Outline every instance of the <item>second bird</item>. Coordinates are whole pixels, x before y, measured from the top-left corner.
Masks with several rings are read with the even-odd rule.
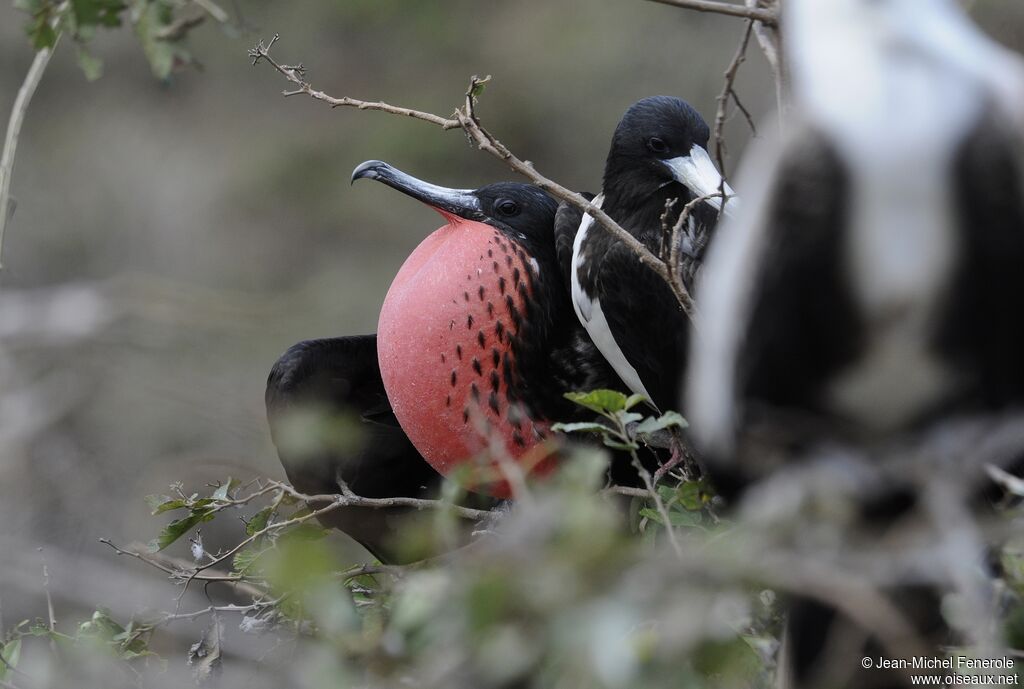
[[[570,206],[562,204],[555,224],[561,263],[568,266],[571,294],[576,314],[601,353],[633,392],[645,395],[660,411],[679,407],[678,383],[685,367],[690,325],[671,288],[652,270],[642,264],[630,248]],[[732,195],[706,150],[710,134],[708,126],[696,110],[679,98],[656,96],[639,101],[629,108],[616,128],[606,163],[601,194],[593,202],[657,255],[664,236],[662,219],[668,202],[675,200],[664,221],[671,228],[687,203],[706,197],[693,208],[683,229],[680,253],[690,263],[698,266],[723,204],[719,191]],[[726,201],[727,210],[738,202]]]

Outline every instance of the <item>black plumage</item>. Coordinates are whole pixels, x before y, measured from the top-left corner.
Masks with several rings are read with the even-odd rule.
[[[715,483],[761,507],[788,490],[816,499],[841,493],[850,519],[837,530],[851,554],[882,532],[906,534],[959,526],[937,517],[937,504],[963,515],[990,492],[956,423],[1024,408],[1024,270],[1024,71],[1019,60],[982,36],[954,2],[786,1],[786,51],[793,80],[794,116],[780,140],[761,142],[743,165],[744,207],[719,231],[708,257],[697,307],[712,314],[694,345],[686,411]],[[829,653],[843,639],[855,639],[849,657],[880,653],[879,637],[897,645],[923,642],[928,650],[962,642],[942,614],[942,598],[962,562],[949,562],[954,536],[940,533],[942,554],[925,566],[893,553],[890,572],[875,561],[863,576],[911,624],[905,629],[865,629],[830,602],[794,595],[790,601],[790,662],[797,687],[907,687],[907,674],[829,666]],[[959,556],[972,557],[970,545]]]
[[[556,241],[563,263],[569,258],[569,282],[577,314],[595,343],[633,392],[647,395],[660,409],[679,408],[679,380],[685,368],[690,324],[669,286],[653,271],[640,263],[631,250],[573,208],[563,203],[556,221]],[[714,196],[723,188],[731,195],[707,154],[709,127],[691,106],[677,98],[658,96],[639,101],[629,108],[615,130],[605,168],[601,194],[595,201],[615,221],[655,253],[659,253],[665,239],[664,227],[673,227],[687,203],[706,196],[713,196],[694,206],[683,228],[681,253],[690,269],[685,272],[690,287],[722,205],[721,196]]]
[[[588,412],[564,398],[564,392],[588,391],[601,388],[627,390],[616,374],[593,345],[573,315],[571,303],[564,286],[553,227],[558,204],[550,195],[534,185],[508,182],[489,184],[474,190],[449,189],[423,182],[381,161],[370,161],[357,167],[352,179],[367,178],[375,179],[435,208],[468,220],[482,222],[496,229],[504,240],[495,251],[494,262],[497,267],[515,252],[530,268],[524,271],[512,269],[507,279],[498,278],[500,305],[509,315],[509,322],[497,321],[495,335],[510,340],[514,366],[502,369],[510,377],[509,396],[524,405],[530,416],[551,421],[573,421]]]
[[[268,378],[265,398],[271,434],[288,479],[297,490],[306,494],[337,494],[339,477],[359,496],[374,498],[397,497],[436,498],[442,479],[419,455],[397,423],[386,397],[377,361],[376,336],[368,335],[302,341],[289,348],[274,365]],[[344,531],[382,561],[397,561],[402,555],[394,539],[410,509],[401,508],[369,509],[358,507],[343,507],[323,515],[322,524]]]

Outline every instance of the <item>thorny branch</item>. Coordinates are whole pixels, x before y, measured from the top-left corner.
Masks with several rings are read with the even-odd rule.
[[[723,87],[717,98],[717,108],[714,122],[713,133],[716,161],[719,168],[723,175],[720,189],[723,201],[723,210],[728,200],[724,193],[725,177],[725,156],[726,148],[723,135],[728,113],[728,103],[731,99],[745,116],[752,131],[756,137],[756,128],[749,113],[743,105],[735,91],[734,84],[740,65],[745,61],[746,53],[752,33],[754,22],[748,21],[736,52],[725,73]]]
[[[254,48],[248,51],[249,56],[253,58],[253,65],[257,65],[262,59],[267,62],[290,82],[297,86],[295,90],[281,92],[285,97],[304,94],[316,100],[327,103],[333,107],[352,107],[363,110],[375,110],[422,120],[439,126],[444,130],[457,129],[461,126],[456,118],[445,118],[429,113],[391,105],[383,102],[370,102],[347,97],[336,98],[314,89],[305,78],[306,69],[303,64],[293,65],[282,65],[270,56],[270,50],[279,39],[279,34],[275,34],[269,43],[265,45],[261,39]]]
[[[658,3],[703,12],[713,13],[736,17],[746,18],[752,21],[756,21],[774,27],[778,21],[778,16],[776,11],[755,6],[736,5],[714,0],[650,0]]]
[[[475,111],[476,95],[489,78],[472,77],[466,93],[464,107],[456,109],[452,118],[444,118],[433,114],[395,106],[380,102],[369,102],[345,97],[341,98],[333,97],[314,89],[304,77],[304,65],[288,66],[276,62],[268,52],[280,36],[276,34],[268,45],[260,41],[248,52],[255,65],[264,59],[289,81],[299,88],[284,92],[285,96],[304,94],[335,107],[344,106],[381,111],[410,117],[435,124],[445,130],[457,128],[463,129],[470,140],[480,149],[492,155],[551,195],[590,215],[600,225],[633,251],[641,263],[653,271],[669,285],[688,318],[696,325],[698,320],[695,304],[686,286],[680,280],[674,280],[668,267],[641,242],[625,230],[597,206],[581,196],[539,173],[530,162],[517,157],[482,125]]]

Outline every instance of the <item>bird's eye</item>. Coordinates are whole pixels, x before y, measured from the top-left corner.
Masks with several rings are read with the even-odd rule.
[[[519,211],[519,207],[517,203],[509,199],[503,199],[498,201],[495,205],[496,210],[501,214],[505,216],[511,216],[516,215]]]
[[[647,146],[653,153],[661,155],[667,153],[669,149],[668,144],[663,139],[656,137],[652,137],[647,142]]]

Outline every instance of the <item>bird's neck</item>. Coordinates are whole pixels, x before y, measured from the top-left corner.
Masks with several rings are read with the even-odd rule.
[[[627,231],[648,245],[660,238],[664,215],[669,227],[678,217],[681,208],[691,200],[692,195],[687,188],[675,181],[653,188],[650,182],[644,185],[626,181],[620,184],[606,179],[604,188],[605,198],[603,208],[607,214]],[[666,204],[675,198],[679,200],[669,209],[666,217]]]

